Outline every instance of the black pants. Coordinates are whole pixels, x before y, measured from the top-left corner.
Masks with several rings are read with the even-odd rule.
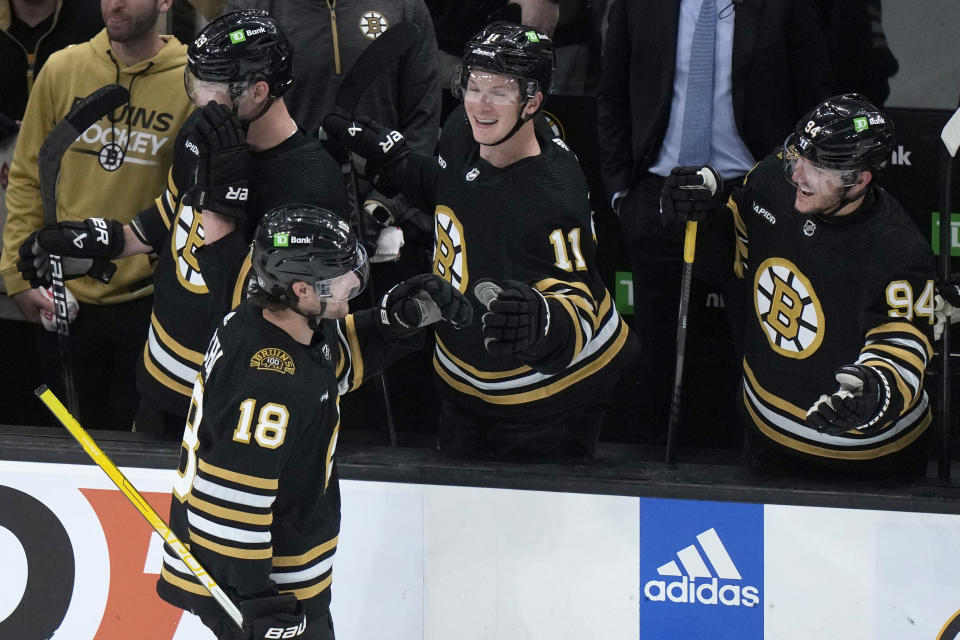
[[[619,221],[632,268],[634,321],[632,327],[640,340],[641,348],[635,371],[636,387],[628,400],[632,405],[628,414],[636,417],[639,442],[664,445],[675,372],[678,316],[683,265],[684,226],[677,224],[663,225],[659,211],[660,196],[664,178],[645,172],[620,204]],[[738,376],[738,358],[734,353],[720,361],[713,352],[718,345],[699,343],[705,333],[719,334],[726,331],[738,335],[742,316],[738,311],[742,303],[739,283],[731,280],[722,287],[727,312],[720,320],[730,328],[706,327],[706,323],[714,323],[718,311],[705,312],[707,288],[694,277],[689,302],[682,409],[686,415],[695,408],[696,415],[709,421],[725,423],[727,429],[734,424],[734,386]],[[720,380],[729,391],[723,398],[711,398],[711,408],[692,407],[690,403],[716,387]],[[722,443],[715,433],[696,434],[687,430],[683,437],[714,446]],[[712,371],[696,371],[697,366],[708,366]],[[687,386],[688,381],[692,386],[705,385],[699,390]],[[725,345],[732,352],[739,351],[731,345]]]
[[[439,445],[440,450],[455,456],[478,458],[529,458],[574,456],[589,457],[594,453],[603,421],[610,404],[610,390],[587,403],[559,413],[522,421],[490,420],[479,417],[473,412],[445,398],[441,399]]]
[[[80,303],[77,318],[70,326],[69,344],[73,379],[78,394],[81,426],[88,429],[131,430],[139,399],[135,382],[136,359],[141,356],[146,340],[153,299],[151,295],[130,302],[111,305],[95,305]],[[58,334],[47,330],[38,324],[36,344],[42,379],[64,403],[68,405],[63,382]]]

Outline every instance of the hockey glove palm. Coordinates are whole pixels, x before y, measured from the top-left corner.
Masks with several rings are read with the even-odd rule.
[[[241,601],[238,605],[244,619],[243,630],[237,638],[243,640],[263,640],[275,638],[298,638],[306,635],[307,621],[303,606],[292,593],[278,596]]]
[[[824,395],[808,410],[806,420],[808,426],[828,435],[840,435],[854,429],[866,434],[875,433],[885,427],[886,423],[898,415],[902,404],[899,394],[893,396],[891,383],[885,371],[871,366],[856,364],[842,366],[835,374],[839,387],[831,396]]]
[[[67,280],[87,275],[105,283],[110,281],[117,266],[108,260],[121,254],[124,247],[123,226],[119,221],[100,218],[90,218],[81,222],[64,222],[41,229],[31,234],[20,246],[17,267],[24,279],[34,287],[49,286],[52,280],[50,254],[60,255],[62,259],[63,279]]]
[[[338,113],[330,113],[323,119],[323,130],[328,137],[362,160],[357,169],[360,174],[373,177],[403,161],[410,152],[404,137],[399,131],[393,130],[365,118],[350,119]]]
[[[228,218],[240,225],[245,219],[245,213],[248,196],[248,174],[249,154],[242,125],[236,115],[227,107],[215,102],[210,102],[202,108],[187,146],[194,145],[190,150],[197,155],[196,182],[184,196],[184,203],[200,210],[211,210]]]
[[[551,328],[551,314],[549,305],[541,293],[532,287],[517,281],[507,280],[501,284],[502,290],[486,303],[488,310],[482,317],[482,332],[485,348],[494,357],[517,356],[522,360],[532,360],[537,358],[545,348]]]
[[[457,328],[463,328],[471,323],[473,315],[472,305],[463,295],[445,280],[433,274],[422,274],[413,277],[392,287],[382,298],[379,308],[379,319],[382,326],[394,334],[407,335],[414,333],[420,328],[444,319]]]
[[[683,223],[703,220],[720,205],[723,180],[711,166],[695,167],[682,166],[674,168],[665,179],[661,193],[660,206],[663,224]]]

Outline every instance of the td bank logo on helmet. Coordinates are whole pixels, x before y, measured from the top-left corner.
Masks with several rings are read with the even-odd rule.
[[[232,44],[238,44],[244,42],[248,36],[258,35],[266,32],[264,26],[256,29],[246,30],[240,29],[229,33],[229,37]]]
[[[288,247],[292,245],[304,245],[311,244],[313,240],[312,237],[302,237],[292,236],[287,232],[278,232],[273,235],[273,247]]]
[[[653,579],[646,582],[643,589],[646,599],[653,602],[670,602],[697,605],[721,605],[733,607],[754,607],[760,603],[759,587],[743,584],[743,579],[714,527],[695,536],[701,548],[693,544],[679,550],[676,555],[679,562],[672,560],[658,567],[657,573],[665,579]]]

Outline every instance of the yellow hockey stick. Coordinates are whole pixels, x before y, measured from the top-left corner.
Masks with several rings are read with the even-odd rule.
[[[242,628],[243,620],[241,612],[216,582],[200,564],[164,521],[83,428],[51,390],[46,385],[42,385],[34,391],[38,397],[79,443],[96,464],[103,470],[164,541],[186,565],[203,586],[237,625]]]

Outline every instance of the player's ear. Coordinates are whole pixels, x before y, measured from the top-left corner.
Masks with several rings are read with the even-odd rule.
[[[251,91],[250,96],[255,103],[259,104],[267,100],[269,96],[269,86],[266,82],[261,80],[262,81],[256,81],[251,87]]]
[[[312,288],[311,285],[306,282],[302,281],[297,281],[299,282],[294,282],[291,286],[292,291],[296,296],[298,300],[306,300],[309,296],[309,290]]]
[[[873,176],[872,172],[868,170],[862,170],[859,174],[856,180],[855,185],[859,193],[863,193],[867,188],[872,180]]]
[[[545,95],[541,91],[537,91],[536,95],[532,98],[528,100],[524,108],[525,115],[532,116],[541,106]]]

